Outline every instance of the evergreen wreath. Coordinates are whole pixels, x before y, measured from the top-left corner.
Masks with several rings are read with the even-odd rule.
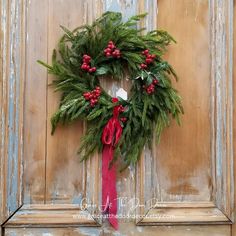
[[[59,123],[66,124],[78,119],[87,121],[87,131],[83,137],[79,151],[82,160],[88,159],[95,151],[101,152],[103,145],[101,140],[103,129],[113,114],[114,107],[118,108],[119,121],[123,129],[122,135],[114,147],[114,155],[113,162],[120,156],[124,164],[122,169],[137,162],[145,145],[151,145],[154,134],[158,140],[163,129],[168,126],[172,117],[180,124],[179,116],[183,111],[180,97],[177,92],[172,86],[171,77],[177,79],[177,75],[169,63],[162,58],[169,44],[176,41],[165,31],[156,30],[143,34],[144,29],[138,29],[137,24],[146,14],[133,16],[127,22],[123,22],[121,13],[111,12],[106,12],[91,25],[86,25],[79,27],[72,31],[62,27],[65,33],[58,43],[59,59],[55,49],[52,58],[52,66],[40,61],[38,62],[47,68],[49,73],[57,76],[53,83],[56,91],[63,92],[59,107],[51,119],[52,135]],[[111,80],[123,80],[127,73],[132,86],[127,101],[120,98],[112,98],[100,85],[100,80],[107,78]]]

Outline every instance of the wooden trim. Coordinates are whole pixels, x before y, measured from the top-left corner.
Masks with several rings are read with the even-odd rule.
[[[189,203],[189,206],[182,202],[174,202],[170,208],[169,203],[151,208],[147,206],[145,197],[146,193],[144,187],[146,182],[151,181],[151,179],[147,180],[150,176],[146,176],[145,171],[145,152],[141,157],[140,162],[137,167],[136,184],[136,195],[139,200],[140,207],[136,209],[137,218],[135,222],[139,225],[180,224],[193,224],[206,223],[210,224],[226,223],[230,223],[234,220],[233,211],[234,207],[233,150],[233,52],[233,0],[209,0],[209,19],[211,38],[210,47],[211,53],[211,117],[212,127],[211,132],[212,146],[211,155],[211,164],[213,184],[213,193],[212,200],[214,204],[210,207],[206,207],[206,205],[198,202],[194,203]],[[155,217],[149,217],[154,213],[159,213],[166,214],[167,218]],[[139,215],[144,217],[138,218]],[[176,217],[172,217],[175,213]],[[195,205],[199,208],[194,207]]]
[[[100,226],[100,224],[89,214],[87,210],[81,210],[80,205],[64,204],[38,204],[34,205],[23,205],[4,225],[5,228],[12,227],[65,227],[86,226]]]
[[[233,65],[234,63],[233,72],[233,89],[235,95],[236,89],[236,64],[235,66],[236,58],[236,23],[235,25],[236,19],[236,13],[235,15],[236,9],[236,1],[234,0],[234,7],[233,5],[234,12],[234,16],[233,23],[234,21],[233,29],[234,33],[233,38]],[[233,141],[234,149],[234,173],[236,173],[236,161],[235,157],[236,139],[236,119],[234,119],[233,130],[234,143]],[[232,226],[232,236],[235,235],[236,235],[236,224],[235,220],[234,220],[234,224]],[[234,200],[236,204],[236,190],[234,194]],[[234,96],[234,104],[236,104],[236,96]],[[236,109],[234,109],[234,117],[236,117]],[[234,174],[234,180],[236,184],[236,174]],[[234,219],[235,219],[235,211],[234,213]],[[235,208],[235,203],[234,206]]]
[[[167,203],[162,202],[157,206],[153,208],[148,210],[144,217],[141,216],[140,220],[136,221],[137,225],[153,225],[190,224],[230,224],[232,223],[228,217],[224,214],[210,202],[208,203],[184,203],[185,202],[180,203],[172,202],[174,203],[166,202]]]
[[[211,41],[212,49],[211,47],[212,71],[211,75],[212,97],[212,170],[214,194],[213,197],[217,207],[233,221],[234,194],[233,163],[233,83],[232,71],[233,67],[233,57],[232,53],[233,49],[233,0],[229,0],[225,1],[221,0],[210,0],[210,17]]]
[[[1,26],[0,49],[1,58],[0,59],[0,109],[0,129],[1,133],[0,138],[0,177],[1,181],[0,190],[0,222],[5,221],[12,213],[16,211],[21,204],[22,174],[23,132],[23,108],[24,73],[25,67],[24,61],[25,55],[25,0],[16,1],[14,0],[9,1],[1,0],[0,5],[1,14],[0,19]]]
[[[232,222],[217,208],[190,208],[192,207],[186,208],[168,208],[164,207],[166,208],[155,208],[148,211],[148,212],[142,220],[137,223],[137,225],[166,225],[193,224],[231,224]]]

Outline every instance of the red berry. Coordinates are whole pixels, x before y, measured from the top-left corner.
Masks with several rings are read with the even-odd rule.
[[[101,92],[101,90],[95,89],[95,92],[98,94],[102,93]]]
[[[92,67],[91,69],[93,73],[94,72],[96,71],[96,67]]]
[[[141,69],[146,69],[147,67],[147,65],[143,63],[140,65]]]
[[[113,57],[120,58],[121,54],[119,49],[117,49],[112,52]]]
[[[119,110],[121,113],[124,112],[125,109],[124,108],[121,104],[119,107]]]
[[[109,41],[108,44],[108,48],[113,49],[115,49],[116,48],[114,42],[113,41]]]
[[[116,48],[114,44],[108,44],[108,48],[111,49],[115,49]]]
[[[154,85],[158,84],[160,82],[156,79],[154,79],[153,82]]]
[[[92,73],[93,71],[91,67],[89,70],[89,73]]]
[[[91,59],[91,57],[89,55],[85,54],[83,56],[84,59],[89,58],[87,59]]]
[[[83,62],[89,64],[90,63],[90,59],[84,59]]]
[[[143,55],[147,55],[149,52],[149,50],[147,49],[142,52]]]
[[[83,95],[86,100],[89,100],[89,96],[90,94],[91,93],[87,92],[83,94]]]
[[[90,67],[91,66],[87,65],[86,66],[85,70],[89,71]]]
[[[81,69],[86,70],[87,66],[87,65],[82,64],[81,67]]]
[[[123,122],[126,122],[127,120],[127,118],[125,117],[123,117],[119,119]]]
[[[118,98],[114,98],[116,97],[112,98],[112,102],[115,103],[119,101]]]
[[[110,48],[106,48],[104,51],[104,53],[109,53],[107,52],[111,53],[111,49]]]
[[[81,67],[81,69],[86,70],[86,71],[89,70],[90,66],[88,64],[84,63],[83,63]]]
[[[91,57],[89,55],[85,54],[84,56],[83,54],[83,62],[88,64],[89,62],[90,64]]]
[[[154,55],[153,53],[151,56],[152,59],[155,59],[156,57],[155,53]]]
[[[107,54],[106,52],[106,57],[110,57],[111,55],[112,54],[108,52]]]
[[[98,86],[97,85],[95,89],[100,90],[102,89]]]
[[[145,60],[147,64],[149,64],[153,62],[153,60],[149,58],[148,58]]]

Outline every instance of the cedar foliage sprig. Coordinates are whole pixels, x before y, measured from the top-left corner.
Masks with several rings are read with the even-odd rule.
[[[180,124],[179,115],[184,112],[181,103],[181,99],[176,90],[172,86],[171,79],[172,75],[177,80],[177,76],[170,64],[162,58],[169,44],[176,41],[165,31],[161,30],[156,30],[143,34],[143,29],[138,29],[137,24],[146,14],[139,15],[131,17],[127,22],[123,22],[121,13],[110,12],[106,12],[91,25],[86,25],[79,27],[72,31],[62,26],[64,33],[58,44],[58,51],[54,50],[52,58],[52,66],[40,61],[38,62],[47,68],[49,73],[57,77],[52,81],[56,91],[60,91],[62,95],[59,107],[51,118],[52,128],[52,135],[59,123],[67,124],[79,119],[88,121],[87,130],[83,138],[79,151],[82,160],[86,160],[89,157],[96,151],[102,151],[102,146],[101,137],[104,126],[112,116],[113,107],[117,104],[112,103],[112,98],[102,89],[99,99],[95,106],[91,107],[89,101],[85,99],[84,94],[89,91],[92,91],[96,86],[100,86],[99,77],[104,76],[120,80],[124,78],[124,73],[128,71],[132,86],[129,97],[127,101],[120,99],[118,104],[123,105],[127,109],[120,115],[128,120],[122,123],[123,127],[123,131],[121,139],[115,148],[115,158],[121,157],[124,163],[124,168],[131,164],[135,164],[138,160],[145,144],[151,145],[153,136],[156,133],[158,141],[162,130],[170,124],[171,116]],[[112,41],[121,52],[121,58],[108,57],[104,56],[104,51],[109,41]],[[92,73],[88,73],[81,69],[82,61],[85,54],[91,56],[91,66],[96,67],[96,72]],[[148,66],[148,68],[139,68],[145,59],[142,52],[148,49],[149,55],[155,55],[155,59]],[[148,94],[146,88],[152,84],[154,80],[159,84],[154,85],[156,89]]]

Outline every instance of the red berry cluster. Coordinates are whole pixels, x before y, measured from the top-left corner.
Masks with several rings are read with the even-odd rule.
[[[107,46],[108,47],[104,49],[104,53],[106,57],[110,57],[111,56],[115,58],[119,58],[121,57],[121,53],[119,49],[117,49],[114,43],[112,42],[114,41],[109,41]]]
[[[122,105],[119,105],[119,112],[122,113],[126,110],[125,109]]]
[[[83,95],[86,100],[90,101],[90,106],[93,107],[98,103],[99,98],[101,94],[101,89],[98,85],[93,91],[84,93]]]
[[[148,94],[152,94],[155,90],[155,85],[157,85],[159,81],[156,79],[154,79],[150,85],[146,86],[144,85],[143,87],[146,91]]]
[[[124,107],[121,105],[119,105],[119,109],[118,107],[120,113],[123,113],[125,111],[125,107]],[[121,117],[120,120],[121,122],[125,123],[127,120],[127,118],[125,117]]]
[[[90,56],[85,54],[84,56],[83,54],[83,64],[81,65],[81,69],[90,73],[92,73],[96,71],[96,67],[91,67],[90,62],[91,62],[91,58]]]
[[[145,58],[145,63],[142,63],[140,66],[141,69],[146,69],[150,63],[151,64],[153,62],[156,56],[155,54],[149,54],[149,50],[147,49],[143,51],[142,54],[145,55],[146,59]]]
[[[122,117],[120,118],[121,122],[125,123],[127,120],[127,118],[126,117]]]
[[[122,113],[125,111],[125,108],[121,105],[118,106],[118,110],[121,114]],[[120,120],[121,122],[125,123],[127,120],[127,118],[125,117],[121,117]],[[114,97],[113,99],[112,97],[112,102],[115,103],[119,101],[118,98]]]

